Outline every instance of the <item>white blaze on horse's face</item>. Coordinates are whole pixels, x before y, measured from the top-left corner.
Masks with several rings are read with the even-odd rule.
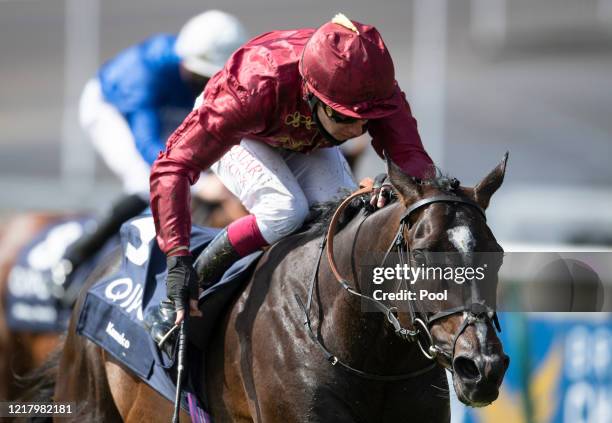
[[[473,251],[475,244],[475,239],[473,235],[468,226],[458,226],[447,230],[447,234],[451,242],[459,252],[467,253]]]

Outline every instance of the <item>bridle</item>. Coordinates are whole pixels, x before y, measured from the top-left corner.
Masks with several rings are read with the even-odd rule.
[[[469,305],[462,305],[437,312],[430,316],[424,310],[414,311],[413,301],[408,301],[412,330],[405,329],[398,325],[395,333],[402,338],[411,341],[416,341],[421,351],[426,358],[432,360],[439,354],[444,356],[448,364],[452,362],[457,340],[469,325],[481,320],[486,321],[491,319],[497,330],[501,331],[496,312],[481,299],[477,284],[470,283],[471,296]],[[392,244],[386,255],[396,246],[401,267],[405,264],[405,257],[408,257],[408,266],[412,268],[412,253],[410,249],[410,244],[404,235],[405,231],[411,228],[410,216],[416,211],[433,203],[464,204],[476,209],[486,222],[486,215],[483,209],[473,200],[455,195],[443,194],[419,200],[407,208],[400,220],[400,226]],[[447,353],[434,343],[430,330],[431,326],[434,322],[456,314],[465,312],[466,316],[457,332],[453,337],[451,355]],[[425,335],[428,345],[423,345],[419,336],[420,332]],[[451,365],[448,370],[453,370]],[[420,305],[420,301],[414,304]],[[394,316],[393,312],[389,313]]]
[[[326,234],[319,246],[319,254],[311,282],[306,306],[299,296],[295,296],[304,314],[304,322],[310,337],[320,348],[332,365],[340,364],[343,368],[364,378],[382,381],[392,381],[408,379],[427,373],[436,366],[436,362],[410,373],[399,375],[377,375],[356,369],[340,360],[325,347],[313,330],[310,319],[310,311],[314,289],[323,252],[327,246],[327,258],[332,272],[337,281],[349,294],[360,298],[373,306],[384,315],[398,337],[409,342],[416,342],[423,355],[429,360],[433,360],[439,355],[444,357],[443,365],[452,372],[452,361],[457,341],[467,327],[479,321],[492,321],[497,331],[502,332],[495,311],[481,300],[476,283],[470,283],[471,297],[470,305],[463,305],[440,311],[430,315],[422,310],[415,310],[412,301],[407,301],[409,306],[410,328],[403,327],[398,319],[396,307],[390,307],[378,300],[353,289],[348,280],[342,277],[338,271],[333,255],[333,245],[335,230],[344,210],[354,199],[372,191],[372,187],[365,187],[348,196],[336,210],[331,220]],[[406,264],[412,267],[412,253],[405,231],[411,229],[410,217],[418,210],[435,203],[462,204],[472,207],[486,220],[485,212],[478,204],[470,199],[451,194],[442,194],[419,200],[407,208],[400,219],[400,224],[395,236],[384,256],[383,265],[391,252],[396,251],[402,267]],[[447,353],[435,343],[431,334],[431,325],[435,322],[458,313],[465,313],[466,315],[457,333],[453,336],[451,353]],[[407,283],[404,278],[400,283]]]

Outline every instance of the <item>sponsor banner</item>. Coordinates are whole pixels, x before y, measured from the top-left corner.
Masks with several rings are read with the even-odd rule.
[[[498,399],[491,405],[482,409],[471,409],[457,403],[453,404],[453,423],[495,423],[499,422],[518,423],[543,422],[550,423],[607,423],[612,421],[612,319],[608,313],[500,313],[502,328],[501,338],[506,353],[512,358]]]

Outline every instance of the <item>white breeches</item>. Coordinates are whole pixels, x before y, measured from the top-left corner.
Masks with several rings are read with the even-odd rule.
[[[319,149],[307,154],[273,148],[261,142],[244,139],[239,145],[235,146],[210,168],[220,178],[223,183],[242,203],[249,212],[254,215],[263,238],[270,244],[292,233],[302,225],[311,205],[337,199],[354,190],[356,186],[347,163],[339,149],[335,147]]]

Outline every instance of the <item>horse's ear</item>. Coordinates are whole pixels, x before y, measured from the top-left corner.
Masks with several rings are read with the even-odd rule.
[[[419,187],[413,178],[408,175],[386,155],[387,172],[389,181],[405,202],[410,202],[415,200],[419,195]]]
[[[509,152],[506,152],[501,162],[487,175],[474,187],[473,192],[474,199],[484,210],[488,207],[491,197],[501,185],[504,179]]]

